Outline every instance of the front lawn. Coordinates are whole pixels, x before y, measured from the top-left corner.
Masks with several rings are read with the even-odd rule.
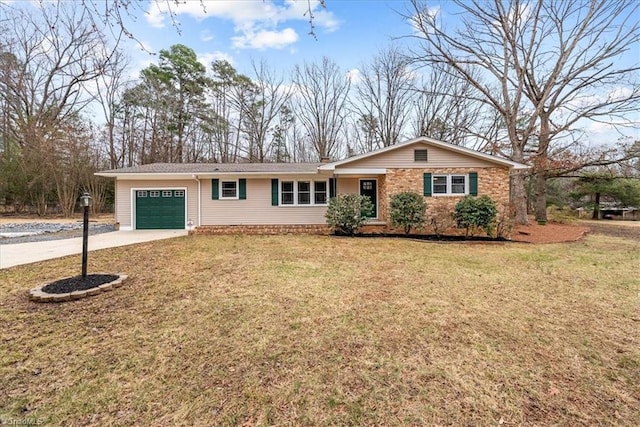
[[[0,423],[38,419],[56,425],[495,425],[640,425],[640,241],[593,235],[577,243],[555,245],[435,243],[396,239],[358,239],[306,236],[252,236],[188,237],[90,253],[90,273],[126,273],[130,277],[123,287],[96,297],[58,305],[29,303],[26,290],[45,281],[79,274],[80,256],[0,271]]]

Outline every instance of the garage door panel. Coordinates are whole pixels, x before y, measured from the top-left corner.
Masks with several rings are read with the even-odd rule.
[[[185,222],[185,202],[184,191],[180,190],[155,190],[138,190],[136,193],[136,229],[183,229]]]

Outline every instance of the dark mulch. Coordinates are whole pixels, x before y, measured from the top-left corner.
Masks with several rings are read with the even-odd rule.
[[[484,242],[508,242],[509,240],[502,238],[493,238],[485,236],[470,236],[466,237],[462,235],[446,235],[424,234],[408,234],[410,235],[393,233],[361,233],[357,234],[354,234],[353,237],[368,238],[403,238],[432,241],[453,242],[473,241]],[[338,236],[344,236],[344,234],[335,233]]]
[[[42,291],[51,294],[59,294],[85,290],[98,287],[99,286],[116,280],[119,276],[115,275],[101,274],[92,274],[83,279],[82,276],[76,276],[59,280],[48,284],[42,288]]]

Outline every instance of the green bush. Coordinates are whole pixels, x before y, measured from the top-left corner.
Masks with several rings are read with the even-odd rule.
[[[458,228],[466,228],[466,236],[478,229],[484,230],[490,237],[493,233],[495,221],[497,214],[497,209],[494,201],[489,197],[485,195],[480,197],[466,196],[456,204],[454,211],[454,219]]]
[[[327,224],[335,229],[339,233],[352,236],[358,228],[363,225],[373,210],[373,205],[369,197],[360,195],[355,194],[343,194],[330,199],[326,215]]]
[[[427,205],[422,195],[412,192],[403,192],[391,196],[391,207],[390,216],[393,227],[403,227],[405,234],[409,234],[412,227],[417,228],[423,228],[425,221],[425,213]]]

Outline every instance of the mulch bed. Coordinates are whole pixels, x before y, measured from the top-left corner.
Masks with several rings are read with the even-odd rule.
[[[42,288],[42,291],[51,294],[62,294],[77,291],[81,291],[89,289],[96,288],[101,285],[112,282],[118,279],[119,275],[101,274],[92,274],[83,279],[82,276],[76,276],[59,280],[48,284]]]
[[[512,233],[512,240],[517,242],[538,243],[555,243],[572,242],[578,240],[591,230],[589,227],[571,224],[557,223],[548,223],[545,225],[539,225],[533,219],[529,225],[518,226]]]
[[[579,240],[586,234],[590,232],[590,227],[581,225],[550,222],[545,225],[540,225],[532,218],[529,225],[516,226],[511,235],[511,239],[497,238],[492,238],[485,236],[469,236],[449,234],[444,235],[424,234],[412,234],[408,235],[400,234],[378,234],[372,233],[360,234],[356,234],[355,237],[371,238],[379,237],[402,238],[409,238],[430,241],[453,242],[515,242],[534,243],[538,244],[543,243],[556,243],[573,242]]]
[[[391,233],[364,233],[360,234],[355,234],[354,237],[369,238],[378,238],[382,237],[389,238],[405,238],[430,241],[453,242],[475,241],[480,242],[506,242],[510,240],[501,238],[493,238],[485,236],[470,236],[466,237],[463,235],[446,235],[424,234],[408,234],[410,235]]]

